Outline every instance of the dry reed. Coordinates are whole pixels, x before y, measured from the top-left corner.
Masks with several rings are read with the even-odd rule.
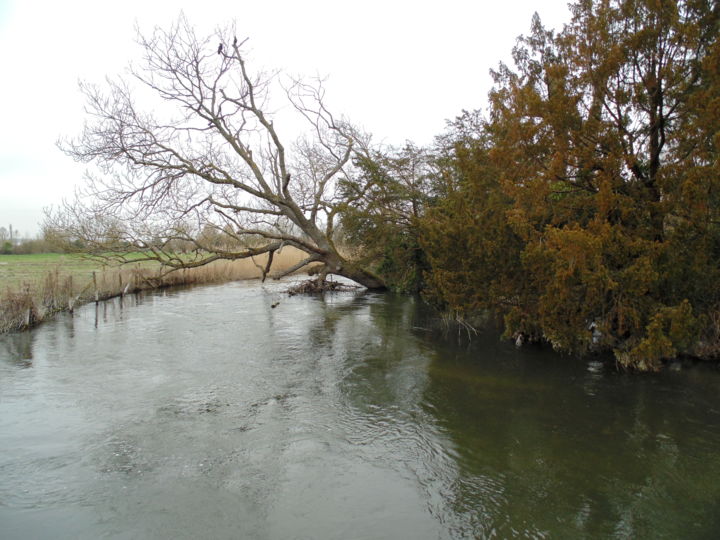
[[[8,288],[0,292],[0,333],[31,328],[59,311],[70,311],[82,304],[146,290],[168,287],[218,283],[240,280],[259,279],[268,257],[264,255],[255,258],[235,261],[216,261],[201,267],[169,272],[158,265],[138,264],[105,268],[80,278],[76,275],[63,273],[62,268],[57,266],[47,272],[43,279],[24,283],[16,289]],[[287,247],[274,256],[272,272],[281,272],[303,259],[304,253]]]

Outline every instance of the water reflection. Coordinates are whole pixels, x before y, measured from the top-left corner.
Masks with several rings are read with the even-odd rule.
[[[704,537],[720,530],[716,511],[720,493],[720,462],[708,448],[719,443],[718,415],[707,415],[683,380],[677,386],[661,377],[644,379],[580,371],[583,366],[548,357],[539,365],[530,360],[522,371],[535,371],[532,375],[499,369],[496,362],[471,364],[461,358],[437,354],[432,365],[427,399],[435,416],[459,449],[457,463],[462,469],[462,480],[453,494],[456,511],[469,517],[465,532],[480,531],[481,537],[497,534],[501,537],[558,535],[562,537]],[[687,418],[698,418],[696,427],[688,430]]]
[[[279,286],[236,285],[124,298],[81,309],[33,332],[0,337],[0,475],[0,518],[13,539],[28,536],[182,538],[211,537],[288,538],[666,537],[705,538],[720,530],[716,503],[720,498],[720,412],[717,405],[718,371],[688,371],[644,378],[624,376],[537,349],[518,350],[483,335],[461,345],[428,332],[432,315],[415,299],[370,293],[286,298]]]
[[[0,358],[1,358],[21,368],[28,368],[33,366],[33,352],[32,343],[33,335],[29,332],[23,332],[21,333],[11,333],[4,337],[0,342]]]

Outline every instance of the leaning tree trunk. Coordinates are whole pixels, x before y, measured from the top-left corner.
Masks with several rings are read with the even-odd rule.
[[[376,290],[382,290],[386,289],[386,285],[382,279],[369,271],[362,269],[346,263],[336,274],[347,278],[369,289]]]
[[[318,270],[319,280],[323,282],[327,275],[338,275],[351,280],[369,289],[376,290],[383,290],[387,288],[383,279],[370,271],[357,266],[335,254],[332,254],[320,260],[324,265]]]

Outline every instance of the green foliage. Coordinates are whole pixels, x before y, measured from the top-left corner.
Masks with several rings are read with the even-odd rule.
[[[660,370],[662,360],[673,358],[681,353],[689,353],[697,342],[700,328],[698,319],[694,316],[689,301],[684,300],[680,305],[672,307],[665,307],[657,311],[651,318],[646,328],[645,337],[635,346],[625,351],[616,351],[616,355],[621,364],[627,367],[637,367],[643,370]]]
[[[510,200],[500,189],[497,172],[491,163],[487,142],[471,123],[475,118],[467,114],[454,125],[457,137],[446,137],[438,159],[441,166],[441,173],[443,197],[421,220],[421,242],[432,270],[426,274],[428,285],[425,293],[433,302],[452,311],[458,318],[469,319],[475,314],[517,303],[519,290],[512,285],[519,281],[521,242],[508,225],[505,213],[509,207]]]
[[[362,266],[369,267],[382,278],[388,287],[401,291],[416,292],[422,287],[424,271],[427,265],[419,243],[418,221],[431,198],[431,189],[429,184],[430,160],[426,152],[409,144],[401,149],[392,149],[382,154],[358,156],[355,161],[358,172],[356,178],[342,180],[340,187],[344,202],[339,212],[341,227],[345,242],[358,252],[356,258]]]

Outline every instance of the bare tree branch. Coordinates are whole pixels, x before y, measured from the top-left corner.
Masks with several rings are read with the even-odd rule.
[[[60,229],[96,253],[108,253],[120,260],[131,249],[172,269],[198,266],[220,259],[246,258],[276,251],[280,245],[292,245],[308,254],[308,262],[323,262],[330,273],[342,274],[371,288],[383,288],[382,280],[339,253],[333,241],[333,218],[344,202],[337,191],[337,180],[349,175],[353,155],[367,150],[370,141],[347,121],[334,117],[325,106],[323,85],[296,81],[281,86],[278,73],[252,73],[243,50],[247,39],[238,40],[233,25],[219,31],[213,36],[199,38],[183,16],[167,30],[156,28],[149,36],[137,35],[143,54],[143,64],[130,67],[130,78],[107,80],[103,88],[89,84],[80,85],[86,99],[87,122],[80,137],[59,143],[68,155],[93,167],[84,190],[71,202],[48,216],[46,227]],[[285,146],[275,123],[282,119],[271,105],[279,94],[289,101],[290,109],[308,125],[308,135],[295,145]],[[178,256],[179,245],[194,255]],[[270,271],[271,254],[263,275]]]

